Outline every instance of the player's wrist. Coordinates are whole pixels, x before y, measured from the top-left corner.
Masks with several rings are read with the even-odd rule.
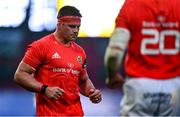
[[[45,92],[48,86],[43,84],[41,87],[40,92],[41,94],[45,94]]]
[[[118,72],[116,71],[112,71],[114,72],[109,72],[108,74],[108,78],[111,79],[115,78],[117,76]]]

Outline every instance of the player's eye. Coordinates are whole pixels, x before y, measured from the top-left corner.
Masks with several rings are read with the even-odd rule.
[[[71,28],[79,28],[81,26],[79,25],[67,25]]]

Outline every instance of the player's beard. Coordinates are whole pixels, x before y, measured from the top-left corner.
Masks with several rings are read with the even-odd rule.
[[[63,33],[61,34],[65,41],[67,42],[71,41],[75,41],[77,37],[75,34],[71,34]]]
[[[76,41],[77,37],[77,34],[72,34],[68,36],[68,40],[72,41]]]

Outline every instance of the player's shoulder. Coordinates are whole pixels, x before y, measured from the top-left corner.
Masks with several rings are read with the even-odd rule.
[[[74,50],[84,52],[83,46],[82,48],[79,44],[76,43],[76,42],[72,42],[72,46]]]
[[[180,11],[180,0],[170,0],[171,2],[174,6],[175,7],[177,7],[175,9],[179,11]]]
[[[48,34],[50,35],[47,35],[37,40],[36,43],[43,44],[49,44],[50,42],[51,40],[52,42],[53,34]]]
[[[32,46],[46,46],[50,44],[50,41],[52,41],[53,35],[51,34],[44,36],[39,39],[35,41],[30,44]]]
[[[122,11],[122,9],[127,10],[128,10],[128,12],[130,12],[138,9],[142,7],[141,6],[144,1],[144,0],[125,0],[125,1],[121,9]],[[145,2],[146,2],[147,1],[145,1]],[[131,11],[129,11],[129,10],[130,10]]]

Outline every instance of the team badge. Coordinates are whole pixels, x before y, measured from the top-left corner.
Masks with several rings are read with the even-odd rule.
[[[82,56],[77,56],[77,61],[80,63],[82,63]]]

